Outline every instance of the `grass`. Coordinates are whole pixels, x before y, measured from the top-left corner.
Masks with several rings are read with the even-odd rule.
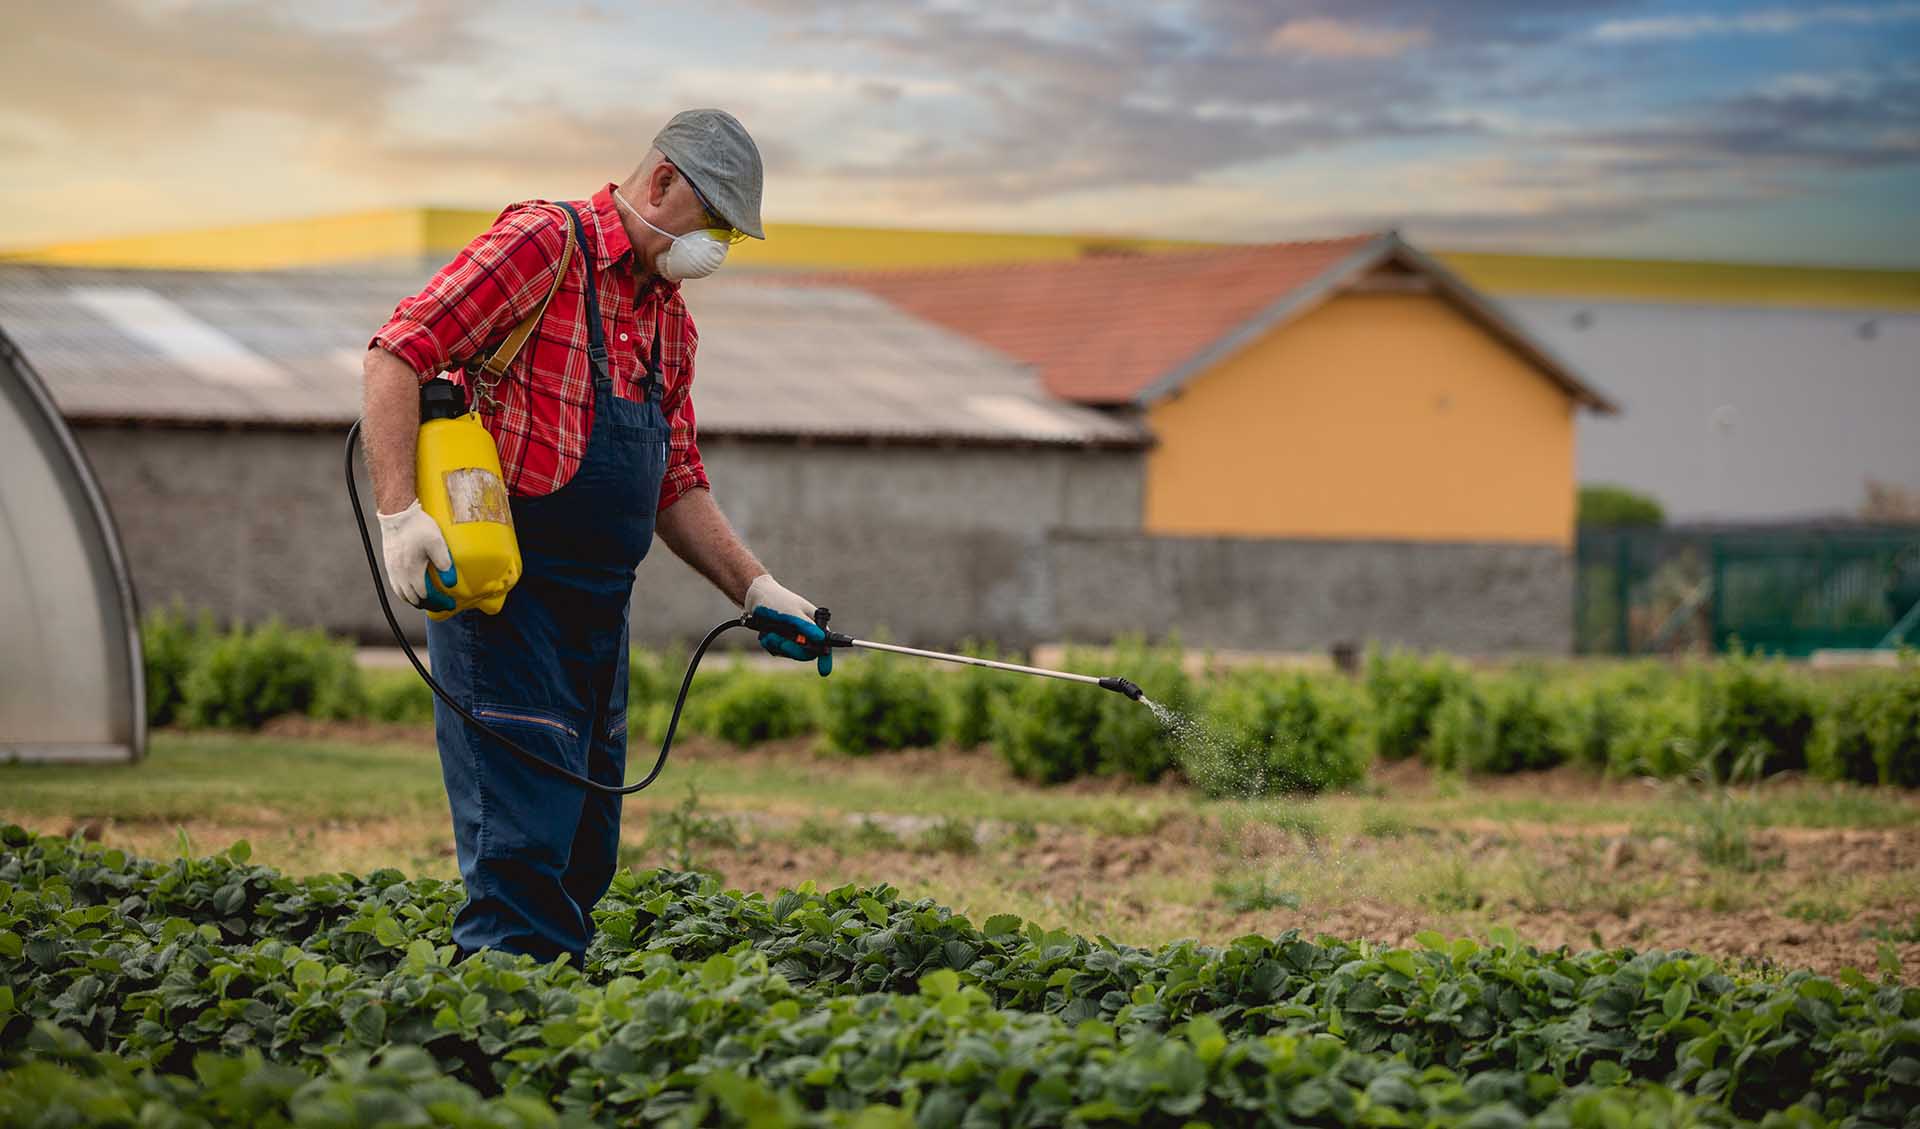
[[[197,821],[240,823],[292,820],[311,823],[445,816],[446,802],[437,755],[429,745],[304,741],[220,733],[155,733],[145,762],[108,766],[0,764],[0,810],[15,821],[39,825],[70,818],[108,818],[122,821],[167,823]]]

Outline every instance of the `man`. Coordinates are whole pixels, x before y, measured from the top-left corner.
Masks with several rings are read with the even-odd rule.
[[[548,296],[571,228],[576,248],[533,334],[497,383],[468,378],[468,393],[498,445],[524,572],[497,616],[470,610],[426,626],[434,675],[465,707],[514,742],[575,773],[618,786],[625,771],[628,604],[635,573],[655,534],[736,604],[779,617],[812,640],[815,605],[778,584],[737,536],[712,498],[697,444],[690,391],[697,334],[679,290],[682,281],[711,274],[738,240],[761,237],[762,163],[755,144],[736,118],[701,108],[674,116],[630,177],[570,206],[536,200],[510,206],[373,336],[365,361],[364,435],[390,588],[415,607],[449,606],[427,577],[429,565],[451,586],[458,570],[439,527],[420,507],[414,480],[419,384],[442,371],[482,359]],[[466,897],[452,931],[461,956],[488,947],[580,962],[593,933],[590,914],[615,872],[621,797],[590,790],[531,765],[436,701],[436,732]],[[793,641],[768,633],[760,641],[772,653],[809,658]]]

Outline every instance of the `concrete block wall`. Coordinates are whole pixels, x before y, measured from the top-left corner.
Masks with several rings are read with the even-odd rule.
[[[712,438],[702,444],[718,501],[750,545],[786,585],[833,609],[837,627],[937,647],[976,637],[1015,647],[1062,639],[1098,641],[1129,632],[1178,633],[1189,645],[1262,650],[1322,650],[1335,643],[1379,641],[1481,654],[1570,651],[1573,583],[1571,555],[1554,547],[1147,537],[1138,531],[1143,462],[1139,453],[1026,449],[800,446]],[[340,432],[78,427],[77,434],[114,511],[143,607],[179,600],[225,620],[283,619],[377,642],[388,637],[344,497]],[[635,642],[660,645],[693,639],[736,609],[657,542],[638,576],[631,623]]]

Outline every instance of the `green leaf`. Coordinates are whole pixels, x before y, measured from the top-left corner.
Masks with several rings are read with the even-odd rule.
[[[940,969],[929,973],[921,978],[919,985],[921,994],[936,999],[944,998],[959,991],[960,983],[958,974],[950,969]]]
[[[392,917],[384,914],[374,920],[373,933],[376,941],[383,946],[390,948],[402,947],[407,941],[406,933]]]
[[[21,956],[23,949],[23,940],[17,933],[10,931],[0,931],[0,957],[11,959],[16,959]]]
[[[715,954],[700,965],[700,975],[703,982],[710,987],[719,987],[733,979],[737,970],[734,961],[724,954]]]
[[[368,1002],[356,1009],[347,1019],[347,1027],[361,1043],[369,1045],[379,1045],[384,1039],[387,1017],[384,1007],[376,1002]]]
[[[998,914],[989,917],[982,928],[982,933],[987,936],[993,937],[1017,933],[1021,929],[1022,919],[1016,915],[1008,914]]]
[[[1662,1001],[1662,1011],[1667,1020],[1675,1020],[1684,1014],[1692,999],[1692,985],[1683,982],[1674,984],[1664,995]]]
[[[889,915],[887,909],[878,901],[870,897],[863,896],[858,901],[858,905],[869,921],[876,925],[883,925],[887,922]]]
[[[1430,930],[1425,930],[1415,934],[1413,939],[1422,946],[1430,950],[1443,951],[1447,944],[1446,940],[1440,933]]]

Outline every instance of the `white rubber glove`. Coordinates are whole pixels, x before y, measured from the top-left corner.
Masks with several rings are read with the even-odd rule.
[[[428,596],[426,570],[429,563],[442,573],[442,583],[452,584],[447,578],[453,564],[449,548],[437,523],[425,512],[417,498],[406,508],[394,514],[377,513],[382,536],[382,547],[389,589],[411,606],[422,607]]]
[[[812,620],[817,606],[780,585],[770,574],[761,574],[750,583],[743,604],[743,612],[776,619],[784,625],[780,631],[762,631],[758,638],[762,646],[769,654],[801,661],[815,660],[818,672],[823,677],[830,674],[832,667],[831,650],[813,655],[795,639],[818,643],[825,641],[825,632]]]
[[[762,608],[772,612],[790,615],[810,623],[817,606],[779,584],[771,575],[763,573],[751,582],[745,596],[742,612],[750,612]]]

